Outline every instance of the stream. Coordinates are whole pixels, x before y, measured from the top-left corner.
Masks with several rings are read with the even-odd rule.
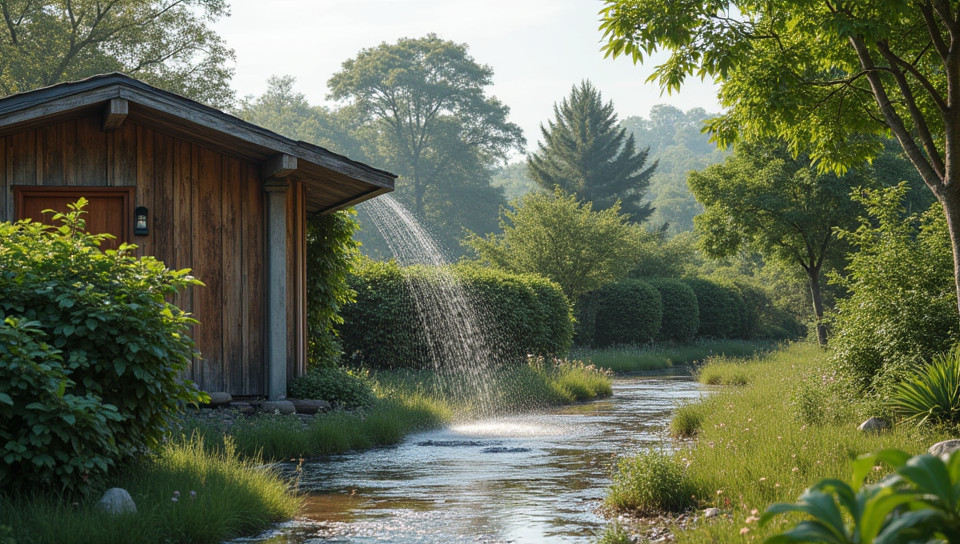
[[[281,525],[259,537],[234,542],[273,544],[364,543],[426,544],[477,543],[592,543],[608,523],[596,512],[608,487],[615,458],[648,447],[669,447],[664,431],[673,410],[679,403],[700,397],[703,388],[686,376],[658,376],[654,377],[621,377],[614,380],[612,398],[545,411],[457,424],[449,428],[412,435],[398,446],[341,455],[303,464],[299,488],[307,494],[301,518]]]

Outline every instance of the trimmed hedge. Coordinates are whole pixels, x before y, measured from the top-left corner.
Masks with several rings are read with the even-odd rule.
[[[652,341],[660,329],[663,310],[658,290],[642,280],[628,279],[604,286],[596,292],[596,316],[594,342],[596,347],[605,347],[613,345],[641,345]]]
[[[650,285],[657,289],[660,295],[663,309],[660,328],[657,339],[687,343],[693,340],[698,330],[700,321],[697,297],[692,288],[681,280],[666,278],[654,278],[647,281]]]
[[[711,281],[699,278],[684,278],[682,281],[691,287],[697,298],[699,313],[699,327],[697,331],[697,336],[707,338],[727,338],[734,337],[740,330],[742,319],[746,312],[742,299],[736,291]]]
[[[428,299],[443,279],[435,269],[427,267],[402,268],[394,262],[364,261],[350,277],[350,285],[357,293],[356,302],[343,307],[342,341],[347,356],[355,362],[382,368],[419,368],[432,366],[430,352],[437,353],[436,347],[428,345],[411,291],[421,293]],[[460,266],[449,268],[455,280],[463,286],[487,336],[488,348],[497,360],[522,361],[528,354],[565,356],[572,340],[573,330],[571,309],[558,285],[538,276],[513,274],[484,268]],[[431,319],[462,319],[455,316],[432,316]]]

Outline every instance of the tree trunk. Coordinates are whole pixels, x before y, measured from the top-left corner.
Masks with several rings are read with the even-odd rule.
[[[954,270],[955,288],[958,298],[958,319],[960,319],[960,191],[954,190],[952,186],[948,186],[941,203],[945,216],[951,240],[951,244],[953,256]]]
[[[818,265],[817,267],[810,267],[806,269],[809,281],[814,313],[816,318],[817,340],[819,346],[824,347],[827,345],[827,333],[825,324],[823,322],[823,302],[819,279],[820,275],[820,269]]]

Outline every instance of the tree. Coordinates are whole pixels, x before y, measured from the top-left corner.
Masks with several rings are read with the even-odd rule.
[[[643,222],[652,212],[650,205],[642,201],[657,163],[645,168],[649,148],[638,152],[632,135],[628,136],[626,129],[619,125],[612,102],[603,103],[600,92],[585,80],[580,85],[572,88],[570,96],[554,107],[555,120],[541,127],[543,141],[538,144],[539,150],[528,157],[528,171],[531,178],[548,191],[556,187],[593,203],[598,210],[610,209],[619,199],[623,213],[635,222]]]
[[[637,260],[645,233],[620,212],[617,203],[607,210],[593,211],[592,203],[579,201],[576,196],[556,188],[553,193],[530,193],[512,203],[513,210],[503,209],[499,222],[504,233],[481,237],[473,233],[463,243],[473,249],[481,263],[515,273],[537,273],[559,284],[567,298],[575,303],[584,294],[627,275]]]
[[[233,92],[229,85],[233,70],[226,65],[235,55],[208,25],[229,12],[226,0],[1,0],[0,8],[0,94],[10,94],[112,71],[126,72],[157,86],[223,108],[233,100]]]
[[[242,100],[236,114],[244,120],[271,130],[293,139],[305,141],[351,157],[361,156],[361,145],[356,136],[349,112],[332,111],[322,106],[314,106],[309,103],[304,95],[293,88],[297,80],[292,76],[273,76],[268,79],[266,92],[258,97],[249,96]]]
[[[711,166],[701,172],[691,172],[688,179],[689,188],[706,210],[694,219],[695,227],[700,236],[700,247],[708,256],[723,257],[734,255],[744,246],[760,253],[766,259],[778,260],[803,269],[809,286],[820,346],[827,342],[826,328],[823,323],[824,307],[821,287],[823,266],[837,250],[835,228],[849,226],[861,208],[849,198],[851,187],[869,185],[870,179],[854,170],[842,177],[829,173],[818,174],[805,157],[792,158],[783,145],[763,145],[741,142],[736,147],[735,153],[722,164]]]
[[[943,210],[950,234],[956,292],[960,293],[960,97],[960,8],[947,0],[865,0],[857,2],[786,0],[759,2],[740,0],[608,0],[601,11],[607,56],[627,55],[637,62],[662,47],[670,56],[652,75],[667,91],[679,89],[687,76],[713,77],[721,84],[720,99],[728,111],[711,122],[710,128],[721,145],[740,139],[776,136],[786,139],[794,155],[804,150],[825,169],[840,171],[878,154],[882,148],[882,137],[892,133]]]
[[[509,109],[495,98],[486,96],[485,89],[492,84],[492,68],[476,63],[468,53],[466,45],[442,40],[434,34],[418,39],[402,38],[395,44],[381,43],[378,47],[361,50],[357,56],[344,62],[341,70],[329,80],[332,98],[340,100],[352,100],[358,114],[373,132],[381,134],[387,139],[378,150],[388,161],[386,166],[402,176],[397,185],[409,184],[412,189],[411,202],[415,213],[423,215],[430,189],[451,181],[445,177],[453,163],[462,160],[462,154],[474,154],[480,164],[488,165],[504,159],[511,150],[522,150],[524,139],[520,128],[507,120]]]

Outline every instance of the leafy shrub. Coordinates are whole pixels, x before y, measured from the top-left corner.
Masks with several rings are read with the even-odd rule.
[[[32,484],[61,486],[67,491],[82,491],[90,476],[102,474],[111,463],[157,445],[165,430],[168,416],[185,404],[203,400],[193,384],[180,378],[195,354],[188,327],[197,322],[166,300],[187,286],[200,284],[184,270],[171,271],[153,257],[134,258],[128,245],[101,253],[98,245],[109,236],[84,234],[83,198],[68,213],[53,216],[64,224],[59,229],[26,221],[0,224],[0,312],[5,318],[8,359],[24,371],[19,378],[2,381],[0,436],[6,465],[0,483],[5,488]],[[20,463],[25,472],[9,470]],[[13,372],[7,364],[3,372]]]
[[[365,261],[350,278],[351,285],[357,292],[357,302],[344,306],[342,338],[347,355],[355,362],[382,368],[429,367],[431,348],[421,331],[411,290],[428,294],[439,280],[435,270],[425,267],[402,268],[394,262]],[[573,333],[571,312],[565,297],[555,284],[538,276],[512,274],[494,270],[463,266],[450,268],[454,279],[462,284],[479,316],[498,359],[518,362],[525,360],[528,354],[563,355],[569,349]]]
[[[656,336],[660,328],[662,313],[662,306],[658,290],[641,280],[629,279],[607,285],[596,292],[596,317],[594,342],[597,347],[604,347],[612,345],[639,345],[651,342]]]
[[[613,484],[606,498],[607,504],[613,508],[633,511],[640,514],[659,514],[665,512],[681,512],[695,505],[696,489],[684,466],[670,454],[660,451],[650,450],[630,457],[620,459],[613,479]]]
[[[63,367],[61,353],[40,340],[44,335],[36,322],[23,322],[9,316],[0,327],[0,410],[0,440],[3,444],[3,462],[0,466],[0,482],[13,488],[26,489],[36,485],[46,488],[64,487],[68,489],[84,489],[86,479],[104,474],[113,463],[118,453],[106,422],[117,422],[119,415],[114,406],[102,404],[99,398],[90,393],[80,396],[65,392],[75,385]]]
[[[697,298],[699,314],[699,327],[697,331],[697,337],[714,338],[726,338],[733,337],[739,330],[744,310],[737,301],[740,295],[734,295],[731,289],[705,279],[697,278],[684,278],[683,282],[690,286]]]
[[[894,409],[908,420],[916,421],[918,425],[928,422],[956,424],[960,423],[960,347],[954,347],[949,353],[936,356],[928,366],[920,370],[913,376],[895,386],[890,401]]]
[[[367,374],[338,367],[316,367],[311,369],[305,374],[293,380],[289,386],[288,393],[293,398],[326,400],[332,404],[349,409],[363,407],[369,405],[375,397]]]
[[[307,223],[307,318],[309,333],[308,351],[311,366],[336,366],[343,352],[339,337],[339,328],[342,324],[341,310],[344,305],[354,301],[356,295],[348,281],[349,272],[359,254],[359,243],[352,238],[358,227],[355,217],[356,212],[351,209],[330,214],[309,216]]]
[[[832,280],[848,290],[851,296],[838,302],[833,322],[834,335],[831,341],[836,360],[843,370],[855,378],[861,388],[870,388],[882,396],[888,393],[887,388],[913,373],[913,369],[938,353],[947,351],[958,336],[957,303],[954,286],[952,254],[945,219],[937,204],[920,216],[905,216],[901,203],[907,186],[901,186],[854,195],[866,206],[869,217],[861,219],[861,224],[855,232],[841,232],[840,236],[859,248],[851,257],[844,277],[833,275]]]
[[[861,456],[853,464],[853,486],[836,479],[823,480],[806,490],[796,503],[779,503],[769,506],[761,516],[760,523],[765,524],[778,515],[793,512],[805,513],[810,518],[800,522],[791,530],[767,539],[766,543],[817,542],[844,544],[883,542],[890,543],[960,541],[960,506],[957,502],[955,490],[960,486],[960,451],[954,451],[946,462],[928,453],[912,457],[899,450],[884,450],[878,453]],[[879,462],[890,464],[896,471],[875,484],[863,484]]]
[[[662,315],[660,329],[658,335],[658,340],[670,340],[683,343],[689,343],[693,340],[699,327],[699,310],[696,295],[690,286],[679,280],[666,278],[655,278],[646,281],[652,286],[657,289],[660,295],[662,304]]]

